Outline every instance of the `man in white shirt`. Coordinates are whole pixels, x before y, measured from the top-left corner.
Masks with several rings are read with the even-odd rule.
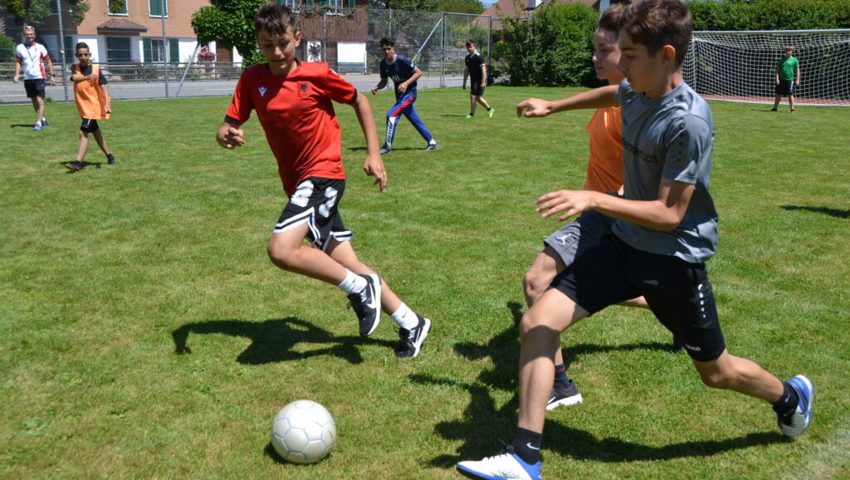
[[[17,83],[23,69],[24,84],[28,98],[30,98],[37,115],[37,121],[32,129],[39,131],[49,124],[44,116],[45,102],[45,81],[49,78],[50,84],[55,85],[52,62],[45,47],[35,41],[36,36],[35,29],[31,26],[23,27],[24,43],[17,45],[16,50],[16,63],[13,81]]]

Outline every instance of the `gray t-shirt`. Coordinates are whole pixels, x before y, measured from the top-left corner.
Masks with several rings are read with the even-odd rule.
[[[655,99],[649,99],[633,90],[626,79],[620,85],[617,95],[621,106],[624,173],[624,197],[631,200],[656,200],[661,178],[696,185],[683,220],[672,232],[665,232],[643,227],[620,220],[614,225],[613,230],[617,237],[634,248],[651,253],[675,256],[690,263],[703,263],[715,254],[718,237],[717,226],[718,217],[709,189],[709,182],[713,142],[713,124],[711,111],[707,103],[684,82],[666,95]]]

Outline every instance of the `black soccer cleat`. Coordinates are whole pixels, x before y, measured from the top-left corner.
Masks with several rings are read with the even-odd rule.
[[[403,328],[399,328],[399,335],[400,341],[395,350],[395,354],[397,358],[413,358],[419,355],[422,344],[430,332],[431,324],[430,320],[417,314],[418,320],[417,326],[410,330]]]
[[[367,285],[362,292],[348,295],[349,301],[357,316],[359,323],[360,335],[366,337],[370,336],[377,327],[380,321],[381,313],[381,281],[377,274],[371,274],[369,275],[360,275],[367,280]]]

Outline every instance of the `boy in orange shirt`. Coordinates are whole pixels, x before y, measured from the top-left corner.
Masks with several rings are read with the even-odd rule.
[[[74,72],[70,79],[74,82],[74,90],[76,106],[82,118],[80,129],[80,144],[76,160],[64,165],[72,172],[76,172],[82,169],[86,164],[84,160],[88,146],[88,135],[92,132],[98,145],[107,158],[107,163],[111,165],[115,163],[115,159],[108,147],[100,129],[97,120],[109,119],[111,111],[111,100],[106,86],[107,81],[99,67],[91,63],[91,55],[88,45],[80,41],[75,48],[75,55],[80,62],[74,66]]]
[[[273,231],[268,247],[269,258],[279,268],[336,285],[347,294],[358,318],[360,336],[370,336],[377,327],[383,310],[399,325],[399,342],[394,354],[399,358],[417,357],[431,327],[431,321],[410,309],[372,269],[359,260],[351,244],[352,232],[344,227],[338,208],[346,186],[341,153],[341,132],[331,101],[351,105],[354,109],[367,143],[367,156],[363,169],[367,175],[375,177],[381,192],[386,187],[387,177],[380,154],[376,130],[368,99],[324,63],[302,63],[295,58],[295,52],[301,41],[301,32],[297,30],[294,16],[288,8],[270,1],[261,7],[254,18],[259,48],[267,62],[249,68],[241,75],[223,123],[216,134],[221,147],[232,148],[244,145],[244,132],[239,127],[249,119],[251,111],[255,111],[278,164],[278,170],[288,201]]]
[[[527,303],[530,308],[549,286],[557,273],[561,272],[583,251],[599,242],[602,235],[609,233],[614,219],[590,210],[546,238],[544,242],[544,249],[537,257],[523,279],[524,291]],[[590,155],[583,189],[609,193],[619,193],[623,184],[623,171],[620,106],[611,106],[596,109],[586,128],[590,141]],[[620,59],[620,52],[618,44],[618,27],[623,11],[619,5],[614,5],[605,11],[600,18],[593,40],[594,50],[592,59],[597,77],[611,85],[618,85],[624,77],[617,65]],[[581,403],[583,398],[575,383],[568,377],[562,353],[559,348],[555,358],[556,372],[555,383],[547,405],[547,410]],[[534,98],[528,99],[516,105],[518,115],[524,117],[543,117],[556,112],[589,107],[582,103],[585,97],[595,92],[590,91],[552,102]],[[645,301],[641,297],[625,302],[626,305],[646,307]]]

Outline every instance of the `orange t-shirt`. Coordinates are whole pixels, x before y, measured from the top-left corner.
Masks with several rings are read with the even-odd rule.
[[[589,136],[590,153],[584,189],[605,192],[617,192],[623,184],[623,165],[621,131],[622,123],[619,105],[610,107],[597,109],[587,124],[585,129]]]
[[[77,109],[82,118],[89,119],[100,120],[109,118],[109,113],[105,112],[106,106],[106,101],[105,94],[98,80],[86,80],[74,83],[74,91]],[[100,70],[98,65],[92,65],[92,72],[96,77],[100,78]],[[75,73],[83,74],[79,64],[75,64]]]

